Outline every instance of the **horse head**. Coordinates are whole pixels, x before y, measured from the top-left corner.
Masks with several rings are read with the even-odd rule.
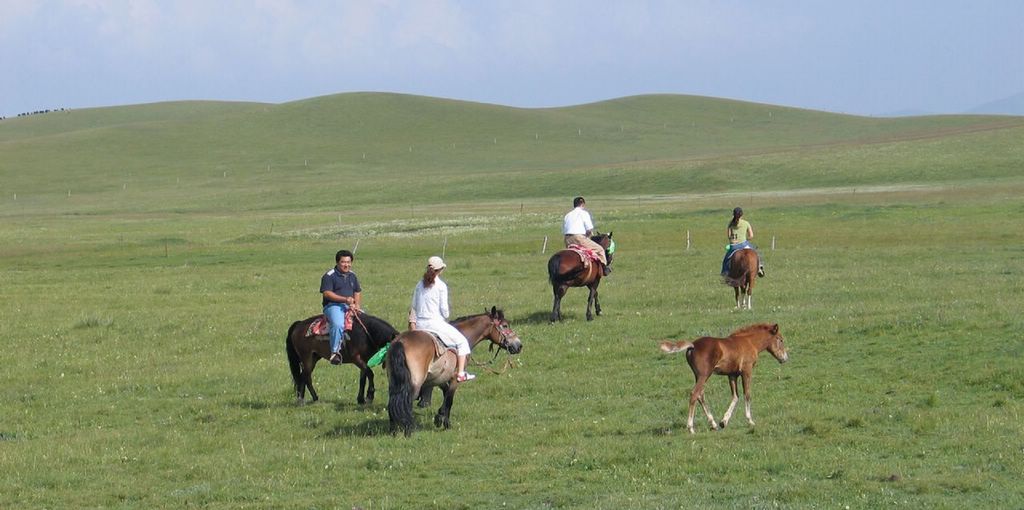
[[[522,343],[518,336],[511,328],[504,316],[503,311],[493,306],[487,314],[491,321],[491,326],[489,330],[485,335],[493,344],[505,349],[511,354],[516,354],[522,351]]]
[[[607,260],[609,266],[611,265],[614,252],[614,242],[612,239],[612,233],[611,231],[606,234],[602,234],[598,232],[594,232],[595,235],[591,237],[591,240],[598,244],[605,250]]]
[[[779,324],[773,324],[768,327],[768,332],[771,336],[768,341],[768,345],[767,350],[781,363],[785,363],[788,359],[788,352],[784,344],[784,337],[779,333]]]

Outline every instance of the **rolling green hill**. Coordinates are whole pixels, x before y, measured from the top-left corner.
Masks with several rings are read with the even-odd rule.
[[[526,109],[396,94],[356,93],[322,97],[278,105],[251,103],[183,102],[67,111],[0,121],[0,214],[145,212],[164,211],[230,211],[242,209],[334,209],[394,202],[447,203],[468,195],[497,200],[589,194],[653,194],[939,182],[1017,176],[1024,149],[1012,140],[1024,139],[1024,118],[999,116],[945,116],[889,119],[860,117],[702,97],[661,95],[639,96],[565,108]]]
[[[1024,117],[965,116],[875,119],[686,96],[643,96],[565,108],[524,109],[388,94],[344,94],[279,105],[205,102],[156,104],[63,112],[0,121],[0,473],[2,508],[587,508],[1023,508],[1024,371],[1020,303],[1024,301],[1024,250],[1007,240],[1007,222],[1024,214]],[[416,409],[420,430],[411,438],[389,435],[387,374],[376,368],[376,402],[356,405],[357,370],[321,362],[313,376],[321,402],[298,406],[283,341],[290,323],[322,311],[318,282],[339,248],[355,250],[366,310],[404,329],[411,291],[431,254],[445,257],[453,316],[501,307],[526,348],[514,358],[478,345],[472,363],[479,377],[455,396],[451,430],[434,430],[431,409]],[[784,366],[763,353],[753,382],[752,425],[739,404],[727,429],[714,432],[698,411],[696,435],[686,432],[686,414],[693,378],[684,357],[659,354],[659,340],[717,336],[757,322],[779,323],[791,356]],[[552,325],[547,259],[560,243],[561,217],[576,193],[586,194],[599,228],[613,231],[618,245],[612,275],[600,285],[601,317],[585,321],[587,291],[571,289],[561,305],[565,320]],[[728,213],[737,204],[747,210],[769,273],[756,282],[753,310],[734,310],[734,294],[718,277]],[[727,378],[716,376],[706,386],[709,408],[721,419],[729,401]]]

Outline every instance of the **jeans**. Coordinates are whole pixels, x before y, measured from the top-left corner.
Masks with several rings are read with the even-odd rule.
[[[735,251],[746,248],[749,248],[754,250],[758,257],[758,264],[761,265],[761,258],[759,253],[756,248],[747,241],[735,244],[731,244],[726,252],[722,262],[722,268],[721,273],[724,275],[728,273],[731,257]]]
[[[339,303],[332,303],[324,308],[324,313],[327,317],[329,322],[329,328],[330,344],[332,352],[339,352],[341,348],[343,335],[344,335],[345,315],[348,310],[348,305]]]

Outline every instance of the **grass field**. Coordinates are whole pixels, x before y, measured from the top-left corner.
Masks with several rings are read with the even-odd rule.
[[[906,508],[1024,507],[1023,344],[1024,253],[1013,224],[1024,212],[1024,119],[1014,118],[865,119],[693,98],[635,98],[574,108],[534,111],[391,96],[351,95],[283,105],[225,104],[153,105],[91,111],[92,118],[42,116],[0,124],[0,508],[691,508]],[[290,322],[319,312],[316,283],[338,249],[355,247],[366,309],[399,327],[426,257],[445,250],[454,314],[472,314],[497,304],[524,341],[524,351],[503,375],[477,367],[480,378],[458,390],[449,431],[434,430],[431,410],[418,410],[420,429],[410,440],[388,434],[385,375],[379,373],[377,402],[356,405],[357,370],[321,364],[314,375],[322,402],[297,407],[284,355],[284,336]],[[791,361],[781,366],[765,353],[754,375],[752,429],[737,415],[725,431],[711,432],[700,419],[695,436],[685,432],[685,402],[693,381],[684,359],[658,353],[658,340],[724,334],[763,320],[781,324]],[[573,289],[563,302],[564,322],[547,324],[552,299],[544,264],[558,240],[560,218],[577,192],[585,194],[599,228],[615,231],[616,272],[600,286],[604,316],[584,321],[585,291]],[[724,226],[736,204],[745,207],[770,274],[757,282],[753,312],[734,311],[732,291],[717,282]],[[482,139],[459,156],[400,150],[368,170],[340,160],[358,144],[331,146],[330,138],[401,147],[423,129],[450,140]],[[532,133],[578,126],[605,132],[587,145],[530,150]],[[770,123],[794,117],[774,135],[751,122],[714,133],[678,121],[672,136],[654,137],[679,117],[732,124],[772,112]],[[707,389],[712,410],[720,417],[728,401],[727,382],[719,377]],[[385,131],[367,118],[397,118],[403,129]],[[488,131],[503,133],[486,154]],[[501,145],[517,131],[526,141]],[[687,148],[674,144],[694,129]],[[474,360],[491,360],[482,344]]]

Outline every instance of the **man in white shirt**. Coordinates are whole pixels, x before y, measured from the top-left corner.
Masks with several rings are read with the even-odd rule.
[[[578,196],[573,199],[573,209],[564,216],[563,225],[563,234],[566,247],[572,244],[580,245],[592,250],[598,255],[603,266],[605,276],[610,272],[604,248],[589,238],[595,228],[590,214],[586,209],[586,203],[584,197]]]

